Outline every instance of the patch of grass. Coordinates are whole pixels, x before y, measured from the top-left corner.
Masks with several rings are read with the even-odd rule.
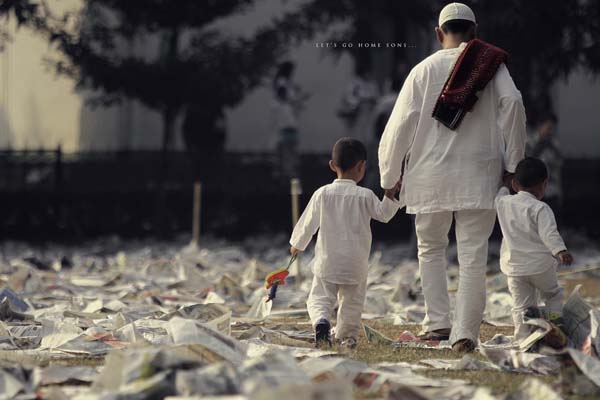
[[[349,351],[336,347],[332,348],[339,351],[349,357],[373,365],[384,362],[405,362],[416,364],[425,359],[459,359],[463,356],[455,353],[448,349],[400,348],[394,348],[388,345],[367,343],[365,336],[361,335],[358,346],[355,350]],[[464,380],[476,386],[485,386],[491,389],[495,395],[511,393],[527,379],[534,376],[546,383],[551,384],[556,381],[557,376],[542,376],[530,374],[514,373],[499,371],[461,371],[433,369],[414,370],[414,372],[431,378],[456,379]],[[410,325],[394,326],[388,321],[368,320],[363,323],[379,331],[394,341],[403,331],[409,331],[415,334],[419,333],[421,327],[417,325]],[[480,338],[483,342],[490,339],[497,333],[512,335],[513,327],[498,327],[487,325],[481,325]],[[281,325],[295,325],[297,321],[270,321],[270,326]],[[357,391],[355,395],[355,399],[365,399],[379,397]],[[472,354],[477,359],[485,360],[484,356],[476,352]]]

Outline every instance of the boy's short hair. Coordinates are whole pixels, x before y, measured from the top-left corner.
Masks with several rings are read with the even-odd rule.
[[[367,159],[367,151],[365,145],[358,140],[349,137],[345,137],[340,139],[333,145],[332,156],[333,163],[343,171],[347,171],[356,165],[360,161]]]
[[[514,179],[519,185],[525,189],[532,188],[540,184],[549,177],[545,163],[540,159],[532,157],[526,157],[518,163],[515,172]]]

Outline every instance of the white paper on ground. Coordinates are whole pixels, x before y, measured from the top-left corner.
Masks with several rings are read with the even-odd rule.
[[[273,306],[273,301],[266,302],[267,297],[266,296],[266,289],[265,291],[265,296],[259,297],[258,295],[257,298],[252,305],[252,306],[245,316],[248,318],[250,318],[262,320],[266,318],[271,314],[271,310]]]
[[[346,358],[332,357],[326,358],[310,358],[301,362],[300,367],[313,379],[323,376],[329,377],[333,376],[339,379],[351,381],[361,372],[369,369],[368,365],[362,362]]]
[[[55,349],[77,337],[82,333],[82,329],[72,323],[67,322],[63,320],[54,321],[46,320],[41,320],[42,324],[42,341],[41,339],[40,349]]]
[[[7,399],[13,398],[18,394],[27,391],[27,388],[26,384],[18,379],[6,370],[4,369],[0,369],[0,397]]]
[[[569,341],[574,348],[580,349],[589,335],[591,330],[590,311],[593,308],[580,296],[579,291],[582,285],[577,285],[568,298],[563,307],[563,316],[564,324]]]
[[[600,360],[590,356],[586,355],[579,351],[575,349],[568,349],[569,354],[581,372],[588,378],[597,386],[600,387]]]
[[[236,340],[217,331],[208,325],[174,316],[168,323],[167,330],[174,344],[197,344],[219,357],[225,360],[235,363],[240,363],[245,357],[245,349]]]
[[[536,353],[529,353],[516,350],[510,350],[498,348],[481,347],[480,352],[490,361],[504,370],[518,372],[532,372],[546,375],[558,371],[560,364],[556,358],[549,356]]]
[[[294,357],[298,358],[313,357],[323,357],[338,354],[337,352],[330,350],[323,350],[305,347],[293,347],[266,343],[259,339],[253,338],[255,339],[242,340],[241,342],[247,345],[247,357],[251,358],[263,355],[273,348],[283,352],[287,352]]]
[[[519,387],[515,393],[511,394],[510,399],[513,400],[562,400],[563,398],[547,384],[536,378],[527,378]]]

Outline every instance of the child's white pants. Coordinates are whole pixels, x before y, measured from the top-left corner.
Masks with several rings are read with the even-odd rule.
[[[508,276],[507,278],[509,291],[513,299],[514,305],[512,309],[512,315],[515,328],[515,339],[520,340],[525,338],[529,335],[530,331],[529,327],[523,323],[523,313],[529,306],[538,306],[538,300],[537,291],[539,291],[540,297],[544,300],[547,310],[552,314],[562,314],[563,298],[563,290],[558,283],[555,268],[551,267],[544,272],[539,274],[523,276]]]
[[[364,304],[366,292],[366,278],[359,284],[337,284],[326,281],[315,275],[313,279],[312,287],[307,302],[307,307],[313,328],[320,319],[330,320],[337,301],[339,306],[337,316],[337,325],[335,329],[335,337],[340,340],[349,337],[358,338],[362,325],[361,320],[361,316]]]
[[[454,343],[461,339],[469,339],[477,343],[486,302],[485,281],[488,252],[488,240],[494,226],[496,215],[495,210],[477,209],[473,210],[446,211],[416,215],[415,225],[418,242],[418,256],[426,313],[422,326],[425,332],[451,327],[449,299],[447,285],[447,258],[448,234],[454,218],[459,265],[460,263],[458,290],[456,296],[456,306],[450,341]]]

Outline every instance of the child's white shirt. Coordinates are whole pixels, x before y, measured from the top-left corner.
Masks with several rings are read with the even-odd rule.
[[[560,251],[567,250],[564,242],[558,231],[554,215],[550,207],[545,203],[539,200],[531,193],[521,191],[514,195],[510,195],[508,188],[502,187],[498,192],[495,201],[495,205],[503,236],[500,259],[500,266],[503,273],[510,276],[520,276],[531,275],[545,272],[549,268],[555,268],[558,261],[554,258]]]
[[[314,234],[319,230],[315,251],[313,270],[315,275],[331,283],[346,284],[357,284],[366,278],[372,239],[370,223],[371,218],[386,223],[395,215],[400,206],[399,202],[385,197],[380,201],[371,190],[357,185],[355,181],[348,179],[337,179],[332,183],[321,187],[313,195],[292,233],[290,244],[300,250],[305,250]]]

